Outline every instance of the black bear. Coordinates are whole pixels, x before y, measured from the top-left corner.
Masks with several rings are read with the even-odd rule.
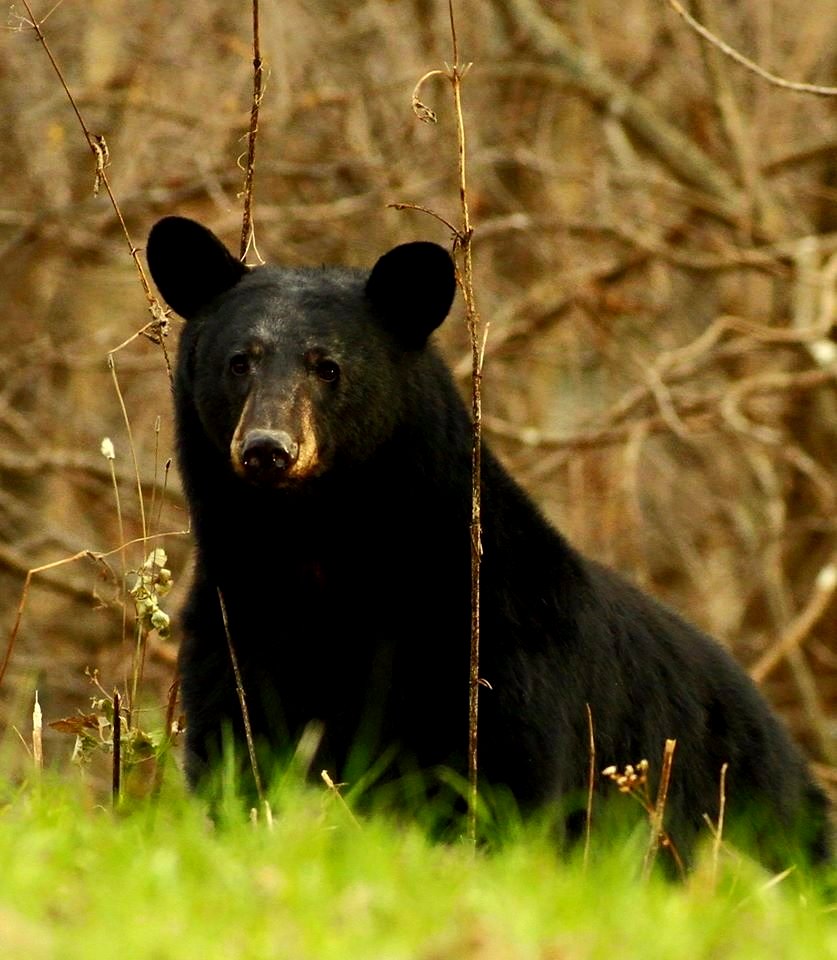
[[[334,778],[354,780],[372,768],[390,777],[410,771],[466,770],[470,618],[470,504],[471,422],[451,375],[429,338],[446,317],[455,293],[454,266],[445,249],[425,241],[396,246],[367,272],[340,267],[308,269],[242,265],[209,230],[191,220],[168,216],[153,227],[146,247],[150,271],[166,303],[186,320],[180,343],[174,389],[179,462],[197,547],[194,580],[184,614],[180,659],[189,781],[196,785],[218,759],[227,728],[240,743],[244,735],[227,638],[237,654],[254,737],[270,755],[287,754],[310,723],[322,727],[319,759]],[[668,834],[686,859],[707,816],[717,818],[721,767],[726,762],[727,823],[747,818],[760,854],[770,858],[785,848],[812,862],[829,858],[826,801],[796,747],[747,676],[719,645],[615,573],[577,553],[547,521],[487,448],[482,459],[483,535],[480,674],[487,682],[480,699],[479,764],[481,781],[511,794],[523,812],[557,804],[585,792],[589,765],[588,703],[600,767],[649,759],[653,784],[666,737],[678,739],[666,811]]]

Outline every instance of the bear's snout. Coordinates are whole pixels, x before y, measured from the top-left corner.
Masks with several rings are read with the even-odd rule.
[[[283,475],[295,464],[299,454],[299,445],[284,431],[260,430],[251,430],[245,437],[240,452],[240,462],[244,476],[248,480],[259,485],[273,485],[282,479]]]

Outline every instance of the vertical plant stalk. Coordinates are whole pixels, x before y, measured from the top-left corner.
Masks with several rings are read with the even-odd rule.
[[[321,772],[321,777],[329,791],[335,797],[338,804],[356,829],[362,830],[362,826],[355,816],[339,789],[340,785],[334,782],[327,770],[323,769]]]
[[[109,353],[107,359],[126,429],[136,482],[142,534],[142,550],[141,565],[145,559],[148,543],[148,530],[140,470],[130,421],[118,378],[114,353]],[[141,621],[138,617],[135,622],[135,647],[133,656],[131,690],[127,705],[127,721],[130,728],[145,658],[147,634]],[[120,536],[122,542],[124,550],[124,537]]]
[[[256,148],[259,123],[259,113],[262,96],[263,64],[260,51],[259,0],[252,0],[253,46],[253,91],[248,138],[248,144],[243,193],[243,210],[240,246],[240,260],[244,261],[252,236],[252,201]]]
[[[164,732],[162,741],[156,757],[153,783],[151,793],[152,798],[156,800],[161,792],[167,758],[174,735],[173,731],[180,684],[180,677],[176,675],[169,688],[164,724]]]
[[[479,668],[480,646],[480,585],[482,550],[481,499],[481,475],[482,421],[481,388],[485,338],[480,336],[482,329],[474,295],[472,251],[471,242],[473,233],[467,195],[466,140],[461,90],[462,80],[470,65],[460,65],[453,0],[449,0],[449,15],[454,60],[448,74],[453,93],[457,136],[458,176],[461,213],[461,228],[456,232],[455,243],[460,253],[461,269],[458,277],[466,309],[466,322],[470,340],[472,361],[471,404],[472,425],[470,538],[471,542],[471,617],[469,671],[468,752],[468,809],[467,838],[472,844],[476,844],[476,825],[478,782],[478,716],[480,679]]]
[[[729,765],[726,761],[721,768],[720,776],[718,821],[713,830],[712,865],[711,876],[711,889],[715,890],[717,882],[720,854],[723,839],[726,799],[726,777]]]
[[[585,703],[588,727],[588,752],[589,756],[588,777],[588,787],[585,817],[585,828],[583,854],[583,868],[586,873],[588,867],[592,828],[592,811],[596,770],[596,756],[592,710],[589,703]]]
[[[113,734],[112,738],[113,750],[112,777],[112,805],[115,810],[119,805],[121,790],[121,705],[118,690],[114,690],[113,699]]]
[[[648,879],[660,845],[663,840],[667,839],[664,828],[664,816],[676,743],[676,739],[666,739],[665,744],[663,758],[658,789],[657,798],[650,815],[650,832],[649,843],[644,857],[642,873],[643,879]],[[676,853],[673,846],[668,842],[678,866],[682,873],[682,863]]]
[[[125,545],[125,535],[120,493],[115,468],[115,459],[116,455],[114,446],[110,438],[106,436],[101,443],[101,452],[108,462],[110,471],[116,506],[120,547],[120,590],[124,592],[126,584],[127,570],[127,557]],[[124,598],[122,603],[121,634],[123,645],[127,640],[127,625],[128,605]],[[125,689],[128,689],[128,678],[126,673]]]
[[[33,713],[32,746],[32,754],[36,776],[40,776],[43,770],[43,752],[42,729],[42,712],[38,696],[38,692],[36,689],[34,698]]]
[[[265,812],[270,823],[270,813],[263,786],[258,766],[246,697],[238,661],[230,632],[226,607],[221,588],[216,588],[218,595],[223,624],[232,666],[237,694],[239,700],[250,762],[260,805]]]

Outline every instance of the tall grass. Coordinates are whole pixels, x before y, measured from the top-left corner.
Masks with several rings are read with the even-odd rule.
[[[280,812],[271,830],[222,808],[219,824],[211,825],[200,802],[170,787],[157,804],[144,803],[118,815],[92,804],[80,788],[45,778],[41,785],[7,794],[0,815],[0,957],[77,959],[113,955],[123,958],[236,958],[373,960],[377,958],[591,960],[610,957],[748,960],[761,957],[826,958],[837,952],[837,924],[818,894],[797,877],[773,885],[755,866],[727,861],[715,889],[701,867],[681,886],[639,879],[643,839],[613,849],[584,867],[581,858],[561,863],[544,831],[532,825],[494,851],[474,853],[469,844],[432,845],[417,827],[373,816],[354,824],[332,794],[286,783],[272,804]]]

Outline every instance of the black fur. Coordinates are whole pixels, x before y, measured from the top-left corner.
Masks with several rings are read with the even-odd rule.
[[[320,756],[335,778],[352,779],[384,755],[391,758],[390,770],[450,768],[464,774],[467,736],[470,551],[470,420],[448,370],[427,338],[445,317],[454,293],[453,267],[445,251],[430,244],[406,244],[383,256],[370,274],[346,269],[241,268],[214,236],[189,220],[168,217],[153,228],[147,248],[151,271],[167,302],[186,316],[175,388],[179,460],[197,545],[195,577],[185,614],[180,666],[187,725],[187,775],[195,785],[219,753],[224,723],[242,733],[217,591],[223,592],[256,736],[273,753],[287,752],[312,720],[325,728]],[[771,860],[787,848],[814,862],[828,858],[826,804],[800,753],[747,676],[719,645],[617,575],[580,555],[551,526],[487,449],[483,457],[482,675],[492,687],[481,692],[479,758],[482,781],[509,789],[524,811],[584,793],[589,758],[586,704],[593,710],[598,766],[650,760],[653,788],[665,737],[678,739],[666,821],[676,845],[687,858],[706,815],[717,817],[720,768],[727,761],[728,823],[747,818],[760,854]],[[315,439],[316,457],[296,477],[281,463],[231,462],[231,447],[254,431],[299,454]],[[249,397],[238,440],[232,440]]]

